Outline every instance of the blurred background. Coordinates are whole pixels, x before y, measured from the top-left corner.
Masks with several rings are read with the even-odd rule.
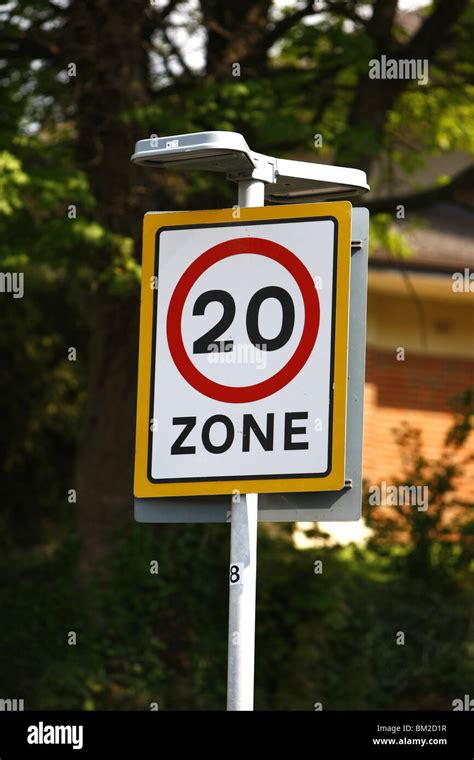
[[[142,216],[148,210],[215,208],[236,204],[236,188],[213,174],[160,172],[133,166],[129,161],[136,139],[204,130],[232,130],[243,133],[253,150],[284,157],[351,166],[367,171],[372,191],[359,202],[371,210],[364,477],[367,491],[379,483],[429,486],[429,510],[364,503],[364,522],[348,525],[260,525],[257,606],[256,709],[311,710],[318,701],[327,709],[448,709],[472,687],[474,445],[471,430],[474,376],[473,326],[474,260],[474,5],[466,0],[401,0],[286,2],[267,0],[127,0],[13,0],[0,4],[0,270],[0,366],[1,568],[0,699],[25,699],[25,709],[167,709],[225,709],[229,526],[150,526],[133,524],[132,485]],[[428,79],[374,76],[372,61],[384,57],[426,63]],[[8,273],[24,274],[24,297],[8,292]],[[323,574],[315,573],[315,561],[323,561]]]

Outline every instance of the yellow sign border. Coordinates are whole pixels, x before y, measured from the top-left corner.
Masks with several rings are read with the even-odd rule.
[[[240,208],[238,219],[234,208],[228,209],[185,212],[149,213],[144,217],[140,323],[134,494],[137,498],[230,494],[236,491],[247,493],[298,492],[340,490],[345,486],[345,458],[348,322],[350,282],[350,245],[352,204],[346,200],[337,202],[301,204],[255,208]],[[147,473],[150,417],[149,413],[150,405],[154,291],[151,284],[155,271],[155,240],[157,232],[164,227],[192,225],[228,224],[232,222],[293,219],[305,217],[333,217],[338,222],[334,362],[334,387],[331,447],[332,451],[332,467],[328,475],[321,477],[295,478],[214,480],[160,483],[149,482]]]

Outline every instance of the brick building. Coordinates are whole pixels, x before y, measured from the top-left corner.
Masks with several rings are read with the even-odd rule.
[[[452,397],[474,387],[474,209],[465,203],[437,202],[416,213],[416,227],[406,234],[414,253],[407,259],[394,259],[381,250],[375,251],[369,262],[369,276],[364,458],[364,476],[371,485],[401,474],[401,456],[392,431],[405,422],[422,431],[424,455],[430,459],[439,456],[446,433],[453,419],[449,404]],[[474,467],[468,468],[458,485],[463,498],[474,499]],[[474,455],[474,437],[471,433],[467,449]],[[459,273],[454,286],[453,273]]]

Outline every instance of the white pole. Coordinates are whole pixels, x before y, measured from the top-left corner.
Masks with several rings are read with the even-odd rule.
[[[236,711],[253,710],[254,696],[255,624],[256,594],[258,494],[233,494],[231,509],[231,533],[229,607],[227,704],[227,711]],[[264,206],[264,182],[257,180],[240,181],[238,187],[238,202],[241,207]]]
[[[257,532],[257,494],[240,494],[240,501],[232,503],[231,530],[231,551],[229,605],[228,674],[227,708],[230,711],[253,710],[254,681],[255,629]]]
[[[264,206],[264,193],[265,185],[263,181],[257,180],[241,180],[238,184],[238,204],[242,207],[255,207]]]

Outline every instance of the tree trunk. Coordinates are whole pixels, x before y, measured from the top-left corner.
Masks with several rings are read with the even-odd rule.
[[[139,298],[135,297],[117,298],[101,292],[97,297],[93,312],[90,354],[90,371],[84,425],[78,449],[76,476],[79,528],[82,541],[81,570],[89,573],[99,568],[106,557],[112,533],[127,518],[133,520],[133,473]]]
[[[73,80],[76,116],[78,159],[88,177],[97,205],[95,214],[110,231],[133,238],[138,259],[140,250],[142,218],[146,211],[178,208],[163,175],[133,166],[129,160],[136,139],[144,136],[142,127],[138,135],[131,121],[123,118],[137,107],[147,105],[151,97],[149,62],[150,40],[154,29],[164,18],[145,0],[129,0],[124,4],[111,0],[75,0],[69,8],[63,59],[77,64],[77,77]],[[134,443],[139,302],[138,293],[118,299],[104,290],[95,299],[91,321],[91,340],[88,397],[83,429],[79,445],[76,472],[79,525],[82,542],[81,567],[83,571],[97,571],[107,557],[113,531],[127,520],[132,521]],[[208,77],[218,78],[222,65],[223,46],[227,51],[225,62],[226,76],[232,76],[228,66],[238,54],[237,60],[258,57],[257,40],[262,44],[270,0],[245,0],[245,21],[241,24],[242,8],[240,2],[229,2],[223,18],[219,3],[209,2],[206,9],[209,21],[216,24],[216,33],[209,42]],[[253,23],[258,30],[249,37],[249,26]],[[226,25],[222,46],[220,22]]]
[[[145,27],[150,6],[142,0],[130,0],[126,3],[117,3],[112,0],[77,0],[70,5],[65,33],[64,55],[77,66],[77,75],[72,82],[75,104],[78,159],[88,178],[96,203],[95,215],[110,231],[133,238],[137,257],[139,257],[143,213],[153,208],[156,202],[144,182],[152,180],[129,162],[137,135],[133,126],[123,118],[126,113],[148,102],[148,56]],[[81,570],[96,571],[107,554],[112,532],[127,518],[132,521],[133,489],[134,430],[136,393],[138,318],[139,305],[138,288],[135,293],[120,297],[110,294],[105,287],[96,295],[91,309],[88,398],[78,450],[76,470],[78,520],[82,543]],[[111,262],[98,262],[98,270]]]

